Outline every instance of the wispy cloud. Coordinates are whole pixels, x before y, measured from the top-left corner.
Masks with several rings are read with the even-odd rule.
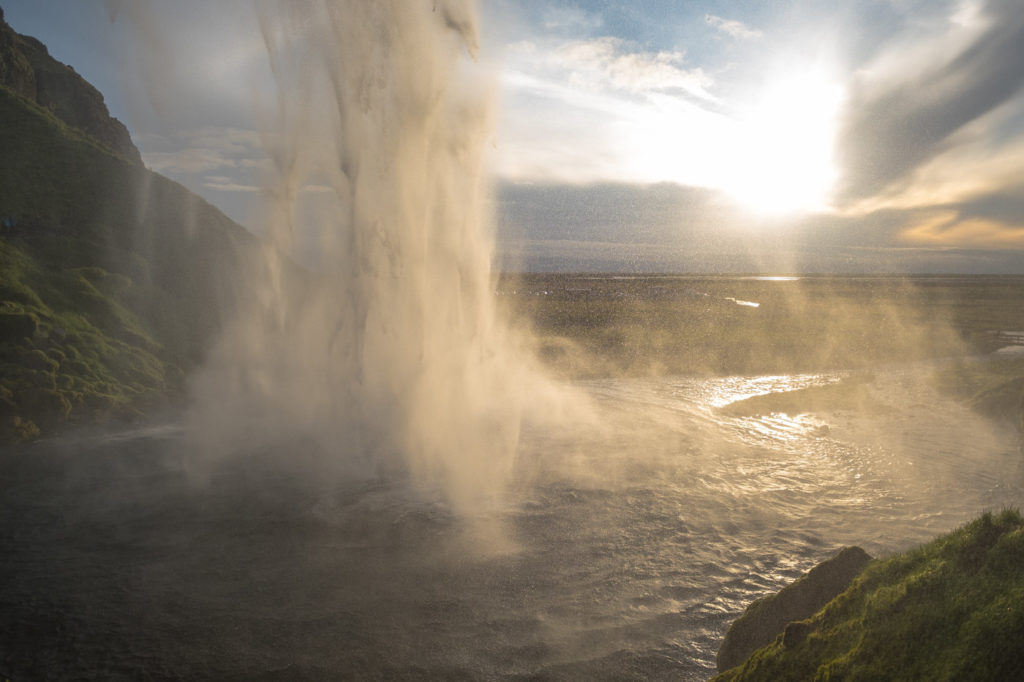
[[[242,128],[207,126],[200,128],[182,131],[170,136],[153,134],[137,136],[136,140],[147,166],[155,171],[166,175],[201,193],[205,191],[241,195],[259,193],[262,189],[261,179],[268,171],[270,164],[262,145],[260,136],[256,131]],[[242,217],[239,211],[235,217]]]
[[[901,243],[927,248],[1002,249],[1012,253],[1024,249],[1024,72],[1024,17],[1013,0],[989,0],[985,2],[962,2],[951,8],[933,30],[897,38],[853,77],[836,152],[841,175],[836,199],[841,211],[863,219],[886,211],[901,218],[893,233]]]
[[[970,31],[972,37],[960,50],[937,62],[922,66],[915,59],[904,65],[883,59],[881,65],[865,70],[852,85],[850,100],[838,148],[840,162],[844,175],[840,197],[846,203],[856,202],[876,195],[897,183],[908,180],[916,169],[953,147],[953,136],[969,125],[996,111],[1019,95],[1024,83],[1024,14],[1017,3],[1007,0],[990,1],[983,14],[985,22],[983,30],[979,30],[976,23],[965,26],[959,14],[951,18],[954,28]]]
[[[147,166],[159,172],[174,174],[192,174],[203,173],[220,169],[253,168],[261,166],[264,162],[265,156],[262,151],[259,136],[255,131],[225,127],[205,127],[178,133],[171,138],[157,135],[138,136],[137,140]]]
[[[733,38],[746,40],[759,38],[763,35],[761,31],[750,27],[739,21],[725,19],[714,15],[708,14],[705,19],[709,25]]]
[[[234,192],[253,193],[261,191],[261,188],[254,185],[240,184],[234,179],[228,176],[205,176],[203,186],[208,189],[221,192]]]
[[[958,247],[1024,249],[1024,220],[1014,224],[983,218],[966,217],[955,211],[941,211],[930,214],[926,214],[903,232],[903,239],[908,243],[919,245],[943,246],[954,245]]]
[[[721,135],[707,132],[717,124],[719,103],[712,91],[713,81],[699,68],[690,68],[682,51],[643,51],[623,39],[607,37],[589,40],[553,40],[521,41],[510,46],[502,76],[505,91],[495,170],[506,179],[577,182],[612,181],[658,181],[700,175],[692,168],[707,156],[705,149]],[[665,168],[665,157],[674,154],[670,169]]]
[[[633,50],[626,41],[613,37],[602,37],[590,40],[574,41],[552,45],[539,45],[535,43],[519,43],[515,56],[521,65],[525,60],[530,71],[569,83],[576,88],[594,91],[610,89],[637,94],[653,92],[682,92],[705,101],[717,101],[708,90],[713,80],[700,68],[685,68],[685,54],[679,51],[667,51],[649,52]]]
[[[190,174],[198,174],[226,168],[232,168],[237,165],[235,161],[211,150],[195,148],[187,148],[169,152],[158,152],[148,151],[143,153],[143,159],[147,166],[157,172],[171,175]]]

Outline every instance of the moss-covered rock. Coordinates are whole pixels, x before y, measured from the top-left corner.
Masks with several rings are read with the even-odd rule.
[[[970,524],[907,553],[869,563],[848,588],[809,619],[801,621],[742,663],[714,678],[718,682],[746,680],[784,681],[789,680],[987,680],[998,681],[1024,679],[1024,540],[1024,519],[1015,509],[996,514],[987,513]]]
[[[723,671],[738,665],[756,650],[768,644],[784,633],[785,642],[792,643],[807,636],[806,624],[795,625],[793,621],[800,621],[809,618],[848,587],[850,583],[872,558],[859,547],[846,547],[834,557],[818,565],[805,575],[776,594],[761,599],[751,604],[740,618],[729,628],[717,657],[718,670]]]

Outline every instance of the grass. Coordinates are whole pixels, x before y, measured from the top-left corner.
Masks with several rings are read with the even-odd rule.
[[[0,405],[0,428],[6,441],[19,440],[37,436],[39,427],[47,429],[65,422],[88,422],[137,414],[142,405],[175,388],[179,375],[159,357],[163,348],[150,337],[142,322],[116,299],[117,289],[106,286],[109,274],[98,268],[65,270],[43,264],[9,242],[0,242]]]
[[[909,552],[871,562],[849,588],[805,622],[806,637],[785,643],[783,636],[753,654],[745,663],[714,678],[717,682],[749,680],[1019,680],[1024,672],[1024,529],[1024,520],[1015,509],[997,514],[987,513],[965,526]]]

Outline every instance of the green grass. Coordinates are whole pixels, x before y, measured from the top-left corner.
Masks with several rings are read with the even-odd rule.
[[[178,377],[159,356],[162,349],[149,335],[141,321],[116,299],[124,293],[123,282],[114,277],[115,287],[107,287],[108,274],[98,268],[65,270],[43,264],[9,242],[0,240],[0,412],[0,437],[10,441],[32,437],[40,426],[47,429],[65,422],[82,423],[137,414],[141,404],[152,401],[176,386],[168,379]]]
[[[1024,520],[1016,510],[1006,510],[999,514],[987,513],[963,527],[914,550],[870,563],[851,586],[805,623],[809,633],[806,638],[785,644],[781,636],[772,644],[754,653],[745,663],[714,678],[718,682],[749,680],[993,680],[1021,679],[1024,669],[1024,530]]]

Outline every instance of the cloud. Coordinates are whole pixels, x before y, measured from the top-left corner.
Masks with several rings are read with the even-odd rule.
[[[261,136],[256,131],[244,128],[227,126],[206,126],[167,134],[143,133],[134,137],[147,167],[181,183],[191,190],[215,203],[231,217],[242,224],[250,223],[257,213],[254,197],[262,192],[272,165],[264,150]]]
[[[532,52],[529,66],[552,77],[563,78],[575,87],[595,91],[608,89],[637,94],[653,92],[684,92],[699,99],[713,102],[717,99],[707,91],[713,81],[701,68],[684,69],[685,54],[679,51],[644,52],[631,50],[627,42],[619,38],[607,36],[583,41],[575,41],[549,46],[525,45],[526,52]]]
[[[186,148],[171,152],[143,152],[143,158],[146,165],[153,170],[160,173],[172,175],[195,174],[235,167],[235,161],[211,150],[195,148]]]
[[[990,0],[985,3],[960,3],[922,39],[922,34],[879,57],[859,74],[851,89],[837,154],[842,174],[838,203],[841,211],[854,219],[852,225],[866,225],[882,214],[894,218],[890,233],[898,244],[941,250],[948,254],[970,250],[1012,254],[1004,258],[986,257],[994,271],[1020,272],[1020,251],[1024,249],[1024,77],[1019,65],[1024,62],[1024,19],[1013,2]]]
[[[261,188],[253,185],[246,185],[237,183],[234,179],[226,176],[206,176],[203,186],[210,190],[224,192],[232,192],[255,193],[261,191]]]
[[[259,136],[255,131],[228,127],[205,127],[194,130],[183,131],[172,136],[154,135],[137,136],[136,141],[147,165],[155,171],[175,175],[185,175],[205,173],[216,170],[231,169],[250,169],[264,167],[266,157],[262,150]]]
[[[308,194],[336,194],[338,190],[336,188],[320,184],[306,184],[301,189],[302,192]]]
[[[1024,13],[1020,12],[1019,4],[1011,0],[991,0],[977,20],[965,21],[962,11],[951,18],[951,31],[969,32],[970,40],[946,58],[923,65],[916,59],[909,60],[909,67],[884,60],[879,67],[866,70],[851,88],[846,117],[841,130],[837,156],[843,172],[839,195],[840,202],[848,205],[873,196],[906,182],[914,171],[930,160],[952,148],[955,134],[997,110],[1019,95],[1024,82]],[[955,36],[942,35],[937,47],[955,42]]]
[[[881,210],[866,216],[815,215],[797,219],[756,221],[744,216],[717,191],[664,183],[645,186],[622,183],[602,183],[573,186],[545,183],[515,185],[499,184],[497,211],[499,262],[503,268],[566,271],[635,271],[865,273],[1024,273],[1024,213],[1017,212],[1024,204],[1024,192],[954,207]],[[1004,219],[1016,215],[1016,223]]]
[[[755,39],[762,37],[762,31],[751,28],[741,22],[733,20],[728,20],[714,15],[708,14],[706,17],[706,21],[709,25],[733,38],[746,40]]]
[[[908,243],[920,245],[943,246],[955,246],[961,248],[992,248],[1024,250],[1024,220],[1016,225],[1009,225],[1003,222],[982,218],[963,217],[958,211],[944,211],[926,215],[916,224],[908,228],[903,234],[904,240]]]
[[[571,182],[614,180],[658,181],[684,179],[706,174],[708,152],[721,127],[720,105],[710,90],[713,81],[699,69],[688,69],[679,51],[648,52],[631,49],[630,43],[610,37],[584,41],[522,41],[511,46],[502,75],[504,94],[494,169],[503,178],[521,180],[561,180]]]

